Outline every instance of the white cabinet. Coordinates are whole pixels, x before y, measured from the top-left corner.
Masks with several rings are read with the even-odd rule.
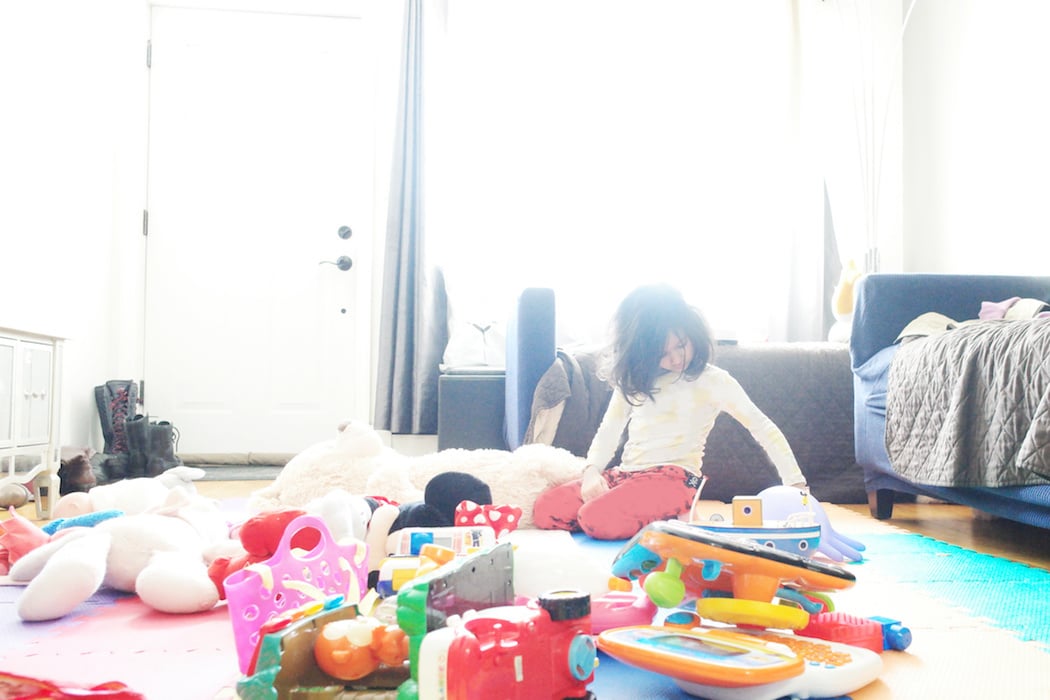
[[[13,482],[32,485],[38,518],[51,518],[54,504],[59,496],[59,398],[62,338],[0,327],[0,468],[0,486]]]

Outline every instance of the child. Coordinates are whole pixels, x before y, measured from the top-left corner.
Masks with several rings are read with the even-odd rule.
[[[708,364],[713,348],[710,332],[701,313],[687,304],[679,291],[665,284],[638,287],[622,301],[614,317],[611,375],[614,390],[608,408],[590,446],[582,478],[550,489],[537,497],[533,515],[537,528],[580,531],[598,539],[626,539],[653,521],[676,518],[689,510],[702,480],[701,469],[706,440],[720,412],[727,413],[746,427],[772,460],[784,484],[805,488],[806,481],[781,430],[753,403],[736,380],[721,368]],[[626,427],[628,433],[619,465],[608,466],[618,447]]]

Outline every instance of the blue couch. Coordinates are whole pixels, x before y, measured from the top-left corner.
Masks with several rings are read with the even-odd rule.
[[[956,320],[975,319],[984,300],[996,302],[1016,296],[1050,301],[1050,277],[941,274],[872,274],[861,278],[855,288],[855,304],[850,345],[851,364],[854,377],[854,422],[856,461],[864,469],[864,483],[872,515],[880,519],[891,518],[896,494],[926,495],[1032,525],[1050,528],[1050,485],[985,488],[938,487],[912,483],[901,478],[892,468],[885,443],[887,385],[890,365],[898,348],[894,340],[907,323],[924,312],[938,312]]]

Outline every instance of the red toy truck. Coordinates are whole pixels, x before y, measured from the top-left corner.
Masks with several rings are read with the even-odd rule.
[[[418,657],[418,699],[445,698],[452,700],[489,700],[496,697],[519,700],[560,700],[564,698],[594,698],[585,687],[593,678],[596,659],[596,646],[590,634],[590,598],[586,592],[565,591],[546,594],[524,605],[494,607],[468,614],[461,620],[451,620],[447,627],[428,633],[423,640]]]

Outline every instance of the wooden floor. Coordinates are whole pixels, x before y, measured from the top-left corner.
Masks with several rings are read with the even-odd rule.
[[[907,530],[971,549],[1050,570],[1050,530],[1029,526],[1004,519],[977,516],[967,507],[936,503],[900,503],[895,505],[893,517],[888,523]],[[218,499],[244,497],[271,482],[256,481],[219,481],[197,482],[198,491],[206,496]],[[17,509],[24,516],[35,521],[35,508],[32,503]],[[852,504],[841,506],[861,514],[868,514],[867,504]],[[7,516],[0,515],[0,521]]]
[[[977,514],[969,507],[937,503],[899,503],[894,506],[893,517],[885,522],[910,531],[963,547],[1041,568],[1050,570],[1050,530],[981,514]],[[868,506],[858,504],[839,506],[865,515],[869,513]]]

